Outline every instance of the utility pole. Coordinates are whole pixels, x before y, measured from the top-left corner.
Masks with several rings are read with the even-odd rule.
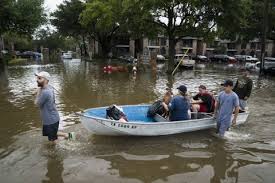
[[[261,57],[260,74],[264,73],[263,72],[264,65],[264,61],[266,46],[265,48],[266,42],[266,38],[268,19],[268,10],[269,10],[268,6],[269,2],[268,1],[270,0],[264,0],[263,17],[262,31],[261,44]]]

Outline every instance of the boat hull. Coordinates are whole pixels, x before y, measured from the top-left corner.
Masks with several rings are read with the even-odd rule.
[[[177,134],[182,133],[195,131],[204,130],[216,127],[216,119],[210,116],[208,118],[187,120],[188,121],[173,121],[173,122],[162,120],[163,118],[156,118],[155,120],[160,122],[126,122],[128,123],[101,118],[90,116],[85,115],[81,115],[81,122],[86,129],[91,132],[98,135],[117,136],[157,136]],[[238,117],[237,121],[237,125],[245,123],[248,117],[248,113],[241,113]]]

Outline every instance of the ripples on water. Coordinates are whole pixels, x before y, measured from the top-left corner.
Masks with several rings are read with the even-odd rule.
[[[144,182],[274,182],[275,162],[275,113],[274,109],[275,97],[275,81],[273,77],[260,78],[256,75],[251,75],[254,82],[253,94],[249,102],[250,115],[247,124],[232,129],[226,136],[226,140],[217,139],[211,135],[212,130],[170,136],[156,137],[103,137],[90,134],[79,124],[68,127],[64,131],[76,131],[78,141],[62,141],[55,147],[50,146],[45,138],[41,137],[41,125],[37,108],[33,104],[33,97],[32,93],[36,87],[34,73],[43,70],[49,71],[52,76],[51,84],[59,91],[56,95],[56,101],[64,125],[79,122],[78,117],[73,113],[83,108],[87,108],[115,104],[136,104],[152,102],[165,93],[167,87],[172,87],[176,94],[176,87],[182,84],[188,85],[189,94],[194,94],[200,84],[204,84],[216,94],[220,89],[220,84],[227,78],[236,79],[239,72],[235,70],[226,71],[223,66],[215,67],[209,66],[202,70],[177,72],[174,78],[168,76],[162,71],[163,67],[159,66],[157,75],[148,70],[138,74],[136,78],[127,73],[121,73],[103,74],[102,70],[103,64],[82,62],[78,60],[74,60],[56,64],[19,66],[9,68],[0,72],[0,113],[1,117],[0,130],[0,170],[1,182],[92,182]]]

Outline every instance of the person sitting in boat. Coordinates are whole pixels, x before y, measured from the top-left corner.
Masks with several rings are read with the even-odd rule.
[[[193,97],[192,104],[192,111],[195,112],[199,112],[210,113],[214,111],[215,105],[215,100],[212,94],[208,92],[206,87],[204,85],[200,85],[199,88],[199,93]]]
[[[170,112],[170,120],[173,121],[177,121],[188,120],[190,119],[190,115],[188,113],[191,107],[190,100],[187,96],[187,87],[183,85],[182,85],[177,88],[179,92],[179,95],[174,96],[169,104],[169,105],[164,104],[164,108],[168,111]]]
[[[168,109],[167,111],[164,107],[165,104],[166,106],[170,103],[172,96],[171,92],[167,91],[164,96],[162,100],[158,100],[151,105],[148,110],[147,115],[149,117],[153,117],[157,114],[161,115],[162,117],[167,118],[169,117],[169,114]]]

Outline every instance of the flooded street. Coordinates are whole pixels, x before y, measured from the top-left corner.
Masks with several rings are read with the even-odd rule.
[[[249,104],[250,115],[246,124],[235,128],[231,130],[226,141],[213,137],[212,130],[201,131],[170,136],[154,137],[107,137],[94,135],[88,132],[79,122],[78,116],[73,113],[83,109],[118,104],[140,104],[153,102],[164,94],[166,88],[172,86],[174,91],[181,84],[185,84],[191,93],[196,92],[199,85],[203,84],[207,86],[209,90],[216,92],[220,91],[220,85],[227,77],[235,80],[240,73],[236,70],[225,70],[221,67],[208,66],[204,70],[186,71],[178,72],[174,78],[168,77],[160,66],[156,74],[149,69],[138,72],[136,79],[130,74],[125,72],[106,74],[102,69],[104,65],[96,62],[82,62],[78,60],[72,60],[52,64],[40,65],[13,66],[0,70],[0,177],[2,183],[35,182],[101,182],[153,182],[157,183],[168,182],[212,182],[267,182],[274,183],[275,177],[275,77],[260,78],[256,75],[252,74],[254,85]],[[41,135],[41,124],[38,110],[35,106],[33,93],[37,86],[34,73],[43,70],[48,71],[52,76],[50,84],[56,88],[56,101],[64,126],[73,122],[78,123],[68,127],[64,131],[74,131],[77,135],[77,141],[62,141],[55,147],[49,146],[47,139]]]

